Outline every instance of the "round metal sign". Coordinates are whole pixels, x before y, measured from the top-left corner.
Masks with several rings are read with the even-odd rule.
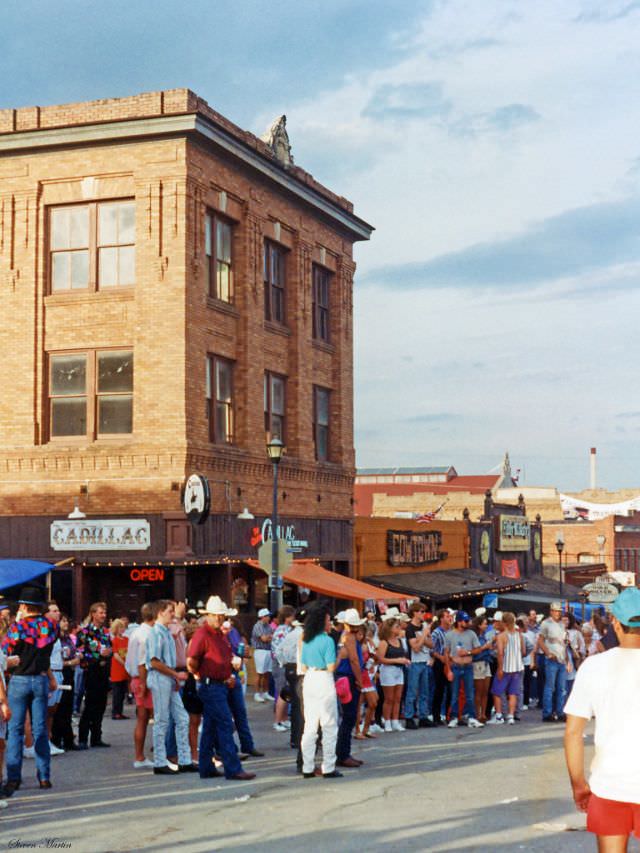
[[[203,524],[209,516],[210,506],[210,489],[208,480],[205,476],[197,474],[192,474],[187,480],[184,491],[183,504],[185,512],[192,524]]]
[[[588,594],[588,602],[596,604],[610,604],[619,596],[619,589],[614,585],[605,581],[597,580],[595,582],[587,584],[583,587],[583,591]]]

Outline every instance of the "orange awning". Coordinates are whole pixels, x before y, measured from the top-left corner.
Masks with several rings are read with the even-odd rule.
[[[283,580],[288,583],[307,588],[330,597],[351,600],[376,600],[395,601],[416,598],[416,596],[391,591],[382,587],[375,586],[328,570],[312,560],[293,560],[290,566],[283,574]],[[262,569],[258,561],[249,559],[245,562],[254,569]]]

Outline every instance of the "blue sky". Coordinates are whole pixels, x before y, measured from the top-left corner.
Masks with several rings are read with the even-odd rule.
[[[0,7],[0,108],[125,95],[164,87],[189,86],[238,124],[259,133],[284,111],[296,161],[333,189],[353,199],[358,213],[377,227],[372,241],[356,248],[356,443],[359,465],[454,464],[461,473],[483,473],[496,465],[507,448],[515,466],[526,469],[526,483],[577,489],[588,485],[588,448],[598,446],[600,484],[612,488],[640,486],[640,395],[636,389],[640,288],[640,3],[632,0],[387,0],[189,0],[134,0],[6,0]]]

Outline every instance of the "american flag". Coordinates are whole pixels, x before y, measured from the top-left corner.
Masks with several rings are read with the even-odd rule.
[[[446,502],[445,500],[436,510],[424,513],[418,516],[414,520],[418,523],[428,524],[433,521],[444,506]]]

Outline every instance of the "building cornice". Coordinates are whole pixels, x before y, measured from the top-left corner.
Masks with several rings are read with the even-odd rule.
[[[286,192],[292,195],[322,215],[349,232],[354,240],[369,240],[373,230],[370,225],[298,179],[285,167],[268,159],[204,115],[197,113],[178,114],[31,130],[0,134],[0,156],[15,155],[36,151],[167,136],[185,136],[203,140],[224,151]]]

